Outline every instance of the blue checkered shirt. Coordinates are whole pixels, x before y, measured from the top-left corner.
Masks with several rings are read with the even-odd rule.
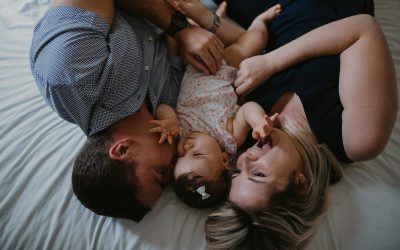
[[[49,9],[35,28],[30,54],[31,69],[39,90],[47,102],[63,119],[76,124],[89,136],[107,128],[119,120],[137,111],[145,100],[146,95],[151,104],[151,111],[154,115],[157,104],[165,103],[175,107],[182,75],[182,69],[181,60],[177,57],[168,58],[165,45],[160,38],[161,33],[154,26],[143,20],[117,10],[111,28],[105,20],[94,13],[69,6],[57,6]]]

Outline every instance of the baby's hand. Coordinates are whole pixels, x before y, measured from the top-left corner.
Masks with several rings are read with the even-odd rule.
[[[264,115],[264,116],[258,124],[253,128],[252,135],[253,138],[256,139],[264,138],[269,135],[269,134],[272,130],[273,126],[273,122],[275,121],[278,116],[278,113],[275,113],[273,116],[269,117],[268,115]]]
[[[178,120],[173,118],[166,118],[168,119],[160,120],[150,120],[149,122],[152,124],[158,125],[157,126],[149,130],[150,133],[161,133],[160,138],[158,142],[160,144],[164,143],[165,140],[167,140],[169,144],[172,144],[174,139],[175,138],[179,135],[180,129]]]

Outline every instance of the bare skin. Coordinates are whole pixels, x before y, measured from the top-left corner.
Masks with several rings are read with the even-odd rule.
[[[314,30],[295,40],[263,56],[257,56],[244,60],[241,64],[237,79],[234,84],[238,94],[244,95],[252,91],[273,74],[299,62],[318,56],[340,54],[341,66],[339,84],[339,93],[344,110],[342,116],[342,134],[345,151],[349,158],[354,161],[363,161],[371,159],[381,153],[387,143],[393,127],[397,112],[397,90],[393,62],[385,39],[376,21],[368,15],[358,15],[331,23]],[[291,110],[303,110],[301,103],[297,98],[289,98],[284,105],[280,104],[280,108],[275,107],[274,111],[278,112],[287,105],[292,105]]]
[[[220,68],[223,56],[224,45],[217,36],[210,32],[201,28],[189,25],[188,27],[183,29],[175,34],[174,39],[178,41],[181,49],[180,52],[185,61],[186,61],[205,74],[213,74]],[[145,18],[164,30],[166,30],[170,24],[171,16],[174,11],[164,0],[150,0],[142,1],[120,0],[115,1],[117,7],[141,17]]]
[[[148,207],[153,206],[161,194],[169,178],[172,167],[171,164],[173,159],[175,146],[172,144],[159,144],[157,135],[146,133],[154,126],[147,121],[154,119],[145,103],[143,103],[139,111],[116,122],[111,127],[113,142],[110,148],[109,153],[110,158],[123,161],[130,161],[134,160],[136,163],[136,173],[139,185],[140,186],[137,197],[142,204]],[[164,29],[169,26],[171,16],[174,11],[162,0],[133,1],[93,0],[82,1],[76,0],[55,0],[52,4],[71,6],[79,8],[93,12],[107,21],[111,27],[113,21],[116,2],[119,7],[129,12],[134,12],[154,23]],[[197,27],[189,27],[177,33],[175,39],[179,41],[184,49],[183,53],[188,61],[193,63],[195,67],[207,74],[213,73],[217,70],[221,63],[224,45],[215,35],[207,31]],[[204,62],[199,62],[194,60],[194,54],[200,55]]]
[[[268,32],[266,25],[274,18],[279,15],[282,9],[280,4],[276,4],[256,17],[246,32],[239,26],[234,23],[222,18],[220,25],[215,34],[224,42],[227,47],[224,52],[224,58],[229,65],[237,68],[241,62],[245,59],[258,54],[265,48],[268,37]],[[193,20],[204,29],[209,29],[212,25],[214,21],[214,14],[209,10],[198,0],[166,0],[174,8]],[[224,16],[226,6],[226,2],[223,1],[215,13],[218,15]]]

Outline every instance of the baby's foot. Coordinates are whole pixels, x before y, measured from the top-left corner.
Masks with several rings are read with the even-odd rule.
[[[282,8],[280,4],[277,4],[271,7],[267,10],[256,17],[256,19],[262,21],[266,23],[268,23],[277,16],[281,13]]]

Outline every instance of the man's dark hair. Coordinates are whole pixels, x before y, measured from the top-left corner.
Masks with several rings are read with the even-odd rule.
[[[77,157],[74,164],[72,175],[72,182],[73,190],[80,202],[86,207],[97,214],[107,216],[130,219],[139,222],[150,209],[142,205],[136,198],[138,187],[135,171],[135,162],[124,162],[111,159],[108,153],[112,140],[110,133],[106,130],[89,137]]]

